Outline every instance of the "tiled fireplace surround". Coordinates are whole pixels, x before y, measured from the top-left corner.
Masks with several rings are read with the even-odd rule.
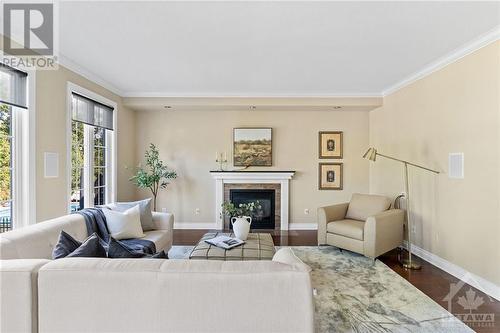
[[[221,206],[223,202],[229,200],[231,189],[271,189],[275,190],[275,230],[289,230],[289,182],[292,178],[295,172],[293,171],[212,171],[211,174],[215,181],[215,217],[217,229],[229,229],[229,219],[221,219]]]
[[[230,189],[254,189],[271,190],[275,190],[275,230],[281,230],[281,184],[224,184],[224,201],[229,201],[230,197]],[[224,229],[229,229],[229,218],[226,217],[224,220]]]

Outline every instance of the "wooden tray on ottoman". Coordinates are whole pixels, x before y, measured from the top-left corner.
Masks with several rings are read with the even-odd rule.
[[[250,233],[247,239],[243,245],[227,250],[206,243],[205,240],[213,238],[220,235],[225,235],[230,237],[234,237],[233,233],[212,232],[205,234],[191,252],[188,259],[220,260],[271,260],[276,252],[272,237],[269,233]]]

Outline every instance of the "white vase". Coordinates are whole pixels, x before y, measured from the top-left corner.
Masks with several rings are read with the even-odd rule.
[[[232,217],[231,219],[231,223],[233,227],[233,231],[237,239],[243,240],[243,241],[247,239],[249,231],[250,231],[250,226],[252,221],[251,217],[244,216],[242,217]]]

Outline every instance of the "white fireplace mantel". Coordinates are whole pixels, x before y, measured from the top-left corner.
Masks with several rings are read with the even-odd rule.
[[[215,179],[216,183],[215,210],[215,217],[217,229],[223,229],[224,224],[221,215],[221,208],[224,198],[224,184],[280,184],[281,188],[281,209],[280,213],[281,219],[281,230],[289,230],[289,221],[288,217],[289,211],[289,182],[292,178],[295,172],[296,171],[211,171],[211,175]]]

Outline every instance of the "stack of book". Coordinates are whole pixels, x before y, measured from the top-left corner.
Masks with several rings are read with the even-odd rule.
[[[243,244],[245,243],[245,242],[239,239],[230,237],[228,236],[220,235],[222,236],[218,236],[211,239],[205,240],[207,243],[227,250]]]

